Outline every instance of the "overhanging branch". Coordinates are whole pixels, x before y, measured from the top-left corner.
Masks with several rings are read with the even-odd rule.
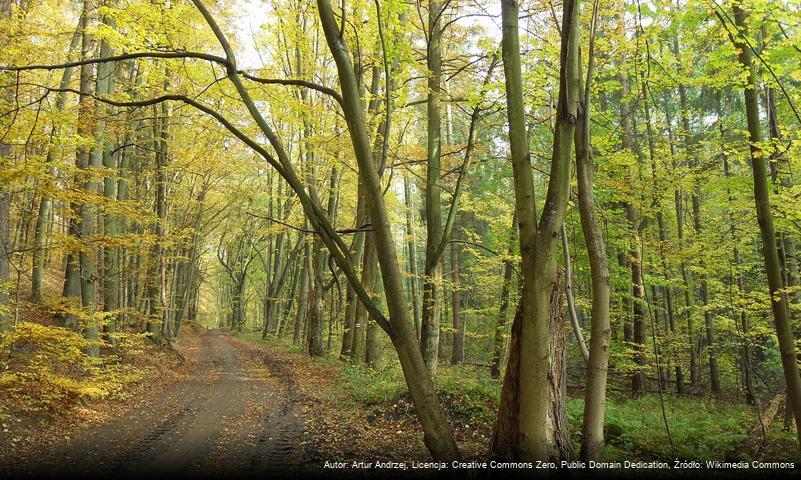
[[[114,62],[145,58],[168,59],[197,59],[212,62],[223,66],[230,72],[242,75],[243,78],[253,82],[268,85],[298,86],[317,91],[333,98],[338,104],[342,105],[342,97],[336,90],[307,80],[271,78],[260,77],[236,68],[234,64],[227,59],[216,55],[201,52],[178,51],[174,52],[136,52],[100,58],[91,58],[56,64],[38,64],[18,66],[8,65],[0,67],[0,71],[11,71],[16,72],[40,70],[53,70],[80,67],[85,65]]]

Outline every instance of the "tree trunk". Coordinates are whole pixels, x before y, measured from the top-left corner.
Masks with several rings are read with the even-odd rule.
[[[575,454],[572,447],[565,409],[566,391],[566,376],[564,320],[559,282],[557,277],[549,298],[551,318],[548,323],[548,330],[552,337],[547,353],[553,360],[547,368],[545,389],[547,396],[546,420],[547,457],[542,460],[569,460],[574,458]],[[502,386],[501,401],[493,431],[490,448],[491,456],[497,460],[514,461],[523,458],[519,443],[521,423],[519,414],[521,407],[520,383],[522,379],[521,370],[521,334],[523,323],[523,302],[521,297],[512,325],[509,358]]]
[[[695,387],[698,382],[698,376],[696,342],[694,320],[694,305],[693,296],[690,279],[687,269],[686,261],[683,257],[680,264],[680,268],[684,290],[685,308],[690,366],[690,386]],[[683,195],[681,187],[674,189],[674,200],[676,216],[677,236],[680,248],[686,248],[684,240],[684,216]],[[671,156],[673,156],[673,136],[671,126],[671,114],[667,112],[667,108],[670,102],[666,101],[666,115],[669,119],[666,125],[667,126],[671,149]],[[677,58],[679,54],[678,45],[678,37],[673,37],[673,48],[674,54]],[[679,97],[683,95],[683,85],[679,89]],[[674,170],[677,165],[674,161]]]
[[[578,316],[573,293],[572,264],[566,227],[564,222],[561,227],[561,238],[563,250],[565,266],[565,291],[567,300],[568,312],[570,318],[571,324],[578,347],[585,364],[589,361],[589,352],[583,334]]]
[[[372,319],[368,317],[368,322],[366,334],[365,359],[365,364],[369,367],[375,367],[379,362],[381,354],[381,333],[379,325]],[[375,290],[377,299],[383,296],[383,285],[380,276],[376,275]]]
[[[710,377],[710,389],[713,394],[720,394],[720,376],[718,371],[712,313],[708,307],[709,299],[708,286],[703,259],[701,259],[699,266],[702,272],[699,276],[699,295],[703,311]],[[699,168],[695,150],[691,137],[691,130],[688,111],[686,90],[683,83],[678,83],[680,112],[683,130],[683,138],[685,149],[690,160],[689,167],[697,173]],[[693,187],[691,196],[693,225],[697,241],[702,241],[701,197],[700,186],[697,178],[693,178]]]
[[[7,289],[10,276],[10,247],[9,236],[10,214],[10,195],[8,191],[5,187],[0,187],[0,333],[5,333],[11,329],[11,317],[9,313],[9,294]],[[0,142],[0,167],[7,165],[10,161],[12,149],[10,145],[5,143]]]
[[[115,347],[117,343],[114,335],[117,329],[119,303],[120,281],[122,274],[119,259],[119,247],[112,245],[102,247],[103,269],[103,310],[107,315],[104,329],[110,344]],[[94,154],[102,157],[102,166],[110,172],[118,171],[117,159],[114,155],[114,143],[109,135],[105,133],[105,120],[98,120],[95,137],[97,149]],[[106,95],[113,94],[116,86],[116,62],[100,63],[97,68],[97,95]],[[119,226],[119,217],[113,213],[106,213],[103,217],[103,230],[105,238],[113,238],[118,234]],[[103,184],[103,195],[110,202],[115,202],[117,198],[117,179],[113,176],[105,176]],[[100,57],[104,58],[114,56],[114,51],[106,41],[102,39],[100,47]],[[110,117],[114,112],[114,107],[107,107],[101,115]],[[108,18],[103,18],[103,23],[113,27],[114,21]]]
[[[409,290],[412,300],[412,304],[414,323],[416,334],[419,340],[421,327],[420,320],[419,289],[417,275],[417,252],[413,224],[414,226],[413,218],[414,212],[412,202],[410,183],[407,172],[404,172],[403,183],[404,181],[404,187],[405,214],[407,243],[406,242],[408,264]]]
[[[420,339],[420,348],[430,376],[435,376],[438,357],[440,323],[442,304],[442,268],[441,259],[437,255],[437,250],[442,237],[440,170],[441,166],[441,110],[440,106],[441,86],[441,66],[442,62],[440,42],[442,33],[441,20],[444,6],[440,1],[430,0],[428,7],[428,40],[427,59],[428,75],[427,120],[427,169],[425,195],[426,229],[427,233],[421,334]]]
[[[667,231],[664,219],[663,209],[661,177],[657,170],[657,159],[655,143],[655,135],[652,127],[650,86],[644,72],[642,73],[643,79],[641,85],[650,163],[652,174],[654,204],[656,208],[656,214],[659,244],[659,254],[663,277],[669,279],[672,274],[670,270],[665,249],[668,244]],[[664,301],[667,324],[666,330],[670,332],[670,339],[668,343],[668,349],[675,363],[675,373],[676,393],[680,395],[684,393],[684,383],[682,366],[675,354],[675,348],[672,344],[672,340],[676,333],[672,288],[668,284],[661,288]]]
[[[300,290],[295,318],[293,341],[293,345],[302,345],[303,335],[303,330],[305,326],[305,319],[307,311],[307,304],[309,289],[309,266],[311,262],[311,251],[308,238],[304,242],[304,253],[301,259],[300,285],[299,286]]]
[[[80,206],[80,237],[83,247],[78,256],[80,279],[81,304],[87,317],[82,328],[84,337],[91,341],[98,341],[98,323],[94,315],[96,307],[97,273],[95,254],[95,249],[88,245],[97,232],[97,207],[86,199]],[[87,139],[96,133],[92,128],[95,121],[95,107],[91,99],[93,70],[92,65],[82,65],[81,70],[78,135]],[[82,187],[88,196],[98,194],[98,182],[93,179],[90,171],[102,167],[102,153],[95,148],[80,146],[78,150],[78,167],[86,177]],[[87,30],[93,26],[96,6],[92,0],[84,0],[84,30],[82,42],[83,58],[89,58],[94,42]],[[99,344],[93,344],[86,349],[89,356],[99,356]]]
[[[85,256],[74,250],[67,252],[63,295],[69,309],[74,309],[83,304],[83,283],[82,260]],[[93,116],[90,95],[92,88],[93,65],[88,64],[80,66],[79,101],[79,109],[77,129],[77,136],[88,139],[93,133],[91,125]],[[81,17],[81,59],[88,59],[91,54],[93,41],[87,31],[93,21],[92,17],[94,8],[90,1],[85,1]],[[79,242],[82,240],[83,227],[82,223],[84,206],[76,201],[70,201],[71,215],[69,219],[68,235],[72,237]],[[76,159],[76,165],[80,171],[88,169],[90,162],[90,149],[85,145],[81,145],[77,148]],[[78,318],[74,311],[68,311],[64,315],[63,324],[66,328],[75,329],[79,327]],[[88,333],[96,335],[97,330],[96,326],[89,325]],[[81,177],[77,175],[72,180],[76,183],[80,182]]]
[[[459,257],[458,246],[456,242],[450,242],[450,256],[452,276],[451,309],[453,330],[453,339],[451,361],[452,366],[464,362],[464,342],[465,338],[464,325],[461,315],[461,298],[459,289],[460,287]]]
[[[363,109],[359,96],[358,87],[349,52],[339,34],[339,23],[335,16],[329,0],[318,0],[317,5],[326,40],[336,63],[343,101],[342,106],[359,168],[359,176],[364,181],[368,212],[376,244],[376,251],[381,271],[389,315],[388,332],[397,352],[406,381],[424,432],[424,441],[435,460],[454,460],[460,457],[450,426],[439,402],[435,389],[417,345],[415,334],[406,303],[400,267],[381,187],[370,149],[370,140],[364,121]]]
[[[763,140],[759,115],[757,83],[750,46],[732,37],[732,41],[739,51],[738,59],[748,75],[747,79],[748,87],[744,89],[744,95],[753,175],[755,204],[762,240],[762,247],[774,320],[778,338],[787,391],[795,418],[799,441],[801,444],[801,378],[796,360],[794,340],[784,290],[785,286],[781,273],[781,267],[776,246],[776,234],[771,209],[765,153],[761,144]],[[733,7],[735,24],[745,37],[748,33],[747,29],[746,12],[735,3]]]
[[[356,313],[353,338],[353,345],[351,361],[357,364],[364,364],[366,360],[367,334],[369,319],[368,313],[365,306],[360,302],[356,307]],[[362,268],[362,283],[367,291],[372,297],[376,284],[378,264],[375,249],[374,237],[369,231],[365,238],[364,250]]]
[[[594,65],[593,39],[591,40],[586,84],[579,90],[583,95],[579,105],[575,134],[576,158],[577,193],[580,218],[590,264],[592,305],[591,333],[585,394],[580,456],[583,461],[598,460],[602,457],[604,445],[604,422],[610,334],[610,288],[607,252],[602,231],[595,212],[594,179],[590,130],[590,95]]]
[[[324,320],[323,311],[323,285],[321,272],[324,261],[324,255],[321,251],[321,242],[316,238],[314,242],[313,261],[309,263],[313,266],[313,271],[308,274],[313,281],[313,283],[310,288],[311,292],[309,308],[309,330],[308,347],[309,355],[313,357],[322,356],[325,354],[323,339]]]
[[[511,449],[521,461],[545,460],[558,455],[559,447],[548,424],[549,408],[548,384],[549,358],[549,328],[551,316],[551,294],[556,283],[556,242],[565,214],[569,192],[570,168],[578,101],[578,80],[579,5],[577,0],[566,0],[563,4],[563,17],[560,59],[560,88],[553,142],[553,153],[547,193],[541,220],[538,225],[533,206],[534,194],[530,161],[527,143],[518,28],[519,5],[516,1],[504,0],[502,4],[503,37],[502,48],[506,84],[509,133],[515,189],[515,202],[519,225],[523,276],[519,342],[519,371],[511,371],[513,375],[519,375],[517,393],[519,395],[517,417],[518,430]],[[498,425],[508,422],[499,411]],[[508,402],[502,391],[502,404]]]
[[[500,378],[501,365],[504,360],[506,341],[507,316],[511,286],[512,277],[514,269],[510,259],[514,253],[514,246],[516,241],[517,221],[516,212],[515,212],[508,238],[507,257],[503,265],[503,281],[501,290],[499,311],[495,331],[493,357],[491,369],[491,378],[496,379]]]
[[[42,292],[44,281],[44,269],[47,252],[47,241],[48,237],[47,226],[49,218],[52,212],[52,199],[46,191],[41,194],[34,232],[34,242],[32,266],[32,298],[34,302],[41,302],[43,298]],[[70,42],[69,53],[74,52],[81,43],[83,26],[83,15]],[[63,90],[69,88],[74,67],[68,67],[63,70],[59,88]],[[66,91],[62,91],[57,94],[55,105],[55,110],[60,113],[66,105],[67,95]],[[55,153],[53,148],[49,148],[45,162],[48,165],[53,165]],[[62,133],[59,128],[54,128],[53,134],[54,138]],[[55,177],[55,171],[51,168],[51,175]]]
[[[7,289],[10,276],[10,240],[9,236],[10,216],[10,193],[5,185],[0,185],[0,334],[7,332],[12,328],[11,317],[8,310],[9,306],[9,293]],[[11,144],[0,141],[0,169],[4,170],[11,166],[13,149]],[[0,20],[4,20],[11,15],[12,1],[0,1]],[[11,103],[14,92],[8,87],[3,87],[3,101]],[[8,73],[0,74],[0,80],[7,84],[12,79]]]
[[[645,376],[641,369],[645,364],[645,355],[644,296],[645,292],[642,273],[642,256],[640,244],[640,234],[641,220],[633,199],[627,199],[624,203],[624,208],[631,233],[628,255],[628,261],[630,269],[632,304],[632,314],[631,347],[634,351],[634,359],[640,369],[631,376],[632,394],[637,395],[644,393],[644,380]],[[636,147],[634,139],[633,111],[629,98],[629,80],[626,70],[626,60],[624,56],[621,60],[621,66],[618,73],[620,84],[621,149],[625,152],[636,154]],[[618,32],[622,34],[625,30],[625,4],[624,0],[618,0]],[[630,182],[634,182],[636,175],[630,169],[628,176]]]

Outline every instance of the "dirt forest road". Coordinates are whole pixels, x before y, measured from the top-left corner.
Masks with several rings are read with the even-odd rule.
[[[302,424],[292,409],[294,381],[284,368],[264,351],[221,331],[198,330],[182,333],[181,348],[192,361],[188,376],[141,403],[126,413],[100,425],[88,428],[72,439],[29,458],[20,460],[14,467],[15,476],[45,476],[62,478],[65,474],[98,476],[133,477],[180,474],[182,478],[216,476],[257,477],[269,472],[293,473],[304,470],[303,460],[298,458]]]

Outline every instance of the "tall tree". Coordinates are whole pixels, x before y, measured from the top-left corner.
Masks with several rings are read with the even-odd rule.
[[[425,189],[426,241],[420,348],[430,376],[435,375],[437,363],[443,291],[442,286],[442,267],[441,256],[438,252],[443,233],[442,228],[440,175],[442,138],[441,123],[441,79],[442,57],[441,49],[442,29],[442,17],[445,6],[440,0],[431,0],[428,5],[427,50],[428,85],[427,90],[427,164]]]
[[[588,56],[586,80],[582,79],[579,72],[581,98],[580,96],[575,133],[577,190],[580,218],[590,264],[592,305],[591,324],[591,337],[589,351],[580,454],[584,461],[601,459],[604,445],[604,424],[610,336],[610,291],[608,257],[603,235],[596,212],[590,121],[591,92],[594,69],[594,42],[597,25],[597,3],[593,9]]]
[[[764,147],[758,101],[758,90],[752,49],[748,41],[748,17],[746,12],[739,4],[733,4],[733,17],[738,33],[730,34],[732,42],[738,51],[738,59],[747,76],[743,91],[748,131],[748,137],[753,179],[754,198],[762,242],[762,251],[768,283],[772,311],[778,339],[787,392],[795,418],[799,442],[801,444],[801,377],[796,359],[795,343],[785,296],[784,285],[778,252],[776,248],[777,237],[771,207],[766,160],[767,156]]]
[[[494,442],[496,446],[511,441],[516,456],[523,460],[544,460],[563,454],[558,449],[558,435],[550,414],[548,373],[549,369],[549,345],[551,317],[551,294],[556,277],[556,244],[565,214],[569,193],[570,165],[577,114],[579,83],[579,1],[571,0],[564,1],[561,32],[559,88],[548,189],[542,213],[538,224],[534,208],[534,188],[526,131],[518,22],[519,4],[515,1],[505,0],[501,2],[503,34],[502,49],[506,87],[507,113],[515,192],[515,208],[518,218],[520,248],[522,260],[523,282],[520,306],[519,357],[518,370],[510,373],[511,361],[507,367],[507,376],[516,377],[517,388],[503,390]],[[497,428],[509,422],[504,417],[511,417],[517,428],[511,438],[502,438],[506,435]]]

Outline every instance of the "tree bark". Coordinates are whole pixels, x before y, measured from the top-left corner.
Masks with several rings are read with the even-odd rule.
[[[776,235],[771,208],[767,169],[759,114],[757,81],[753,63],[753,56],[749,46],[742,41],[732,38],[733,43],[739,51],[738,58],[741,65],[747,73],[747,87],[743,90],[744,95],[753,178],[755,206],[762,239],[762,248],[771,302],[771,306],[778,338],[787,391],[795,418],[799,441],[801,445],[801,378],[796,360],[794,340],[784,290],[785,285],[781,273],[781,267],[776,246]],[[733,3],[734,22],[743,36],[748,36],[747,14],[739,5]]]
[[[630,270],[632,305],[632,319],[631,342],[630,346],[634,351],[634,360],[640,369],[633,374],[631,380],[632,394],[637,395],[644,393],[644,384],[645,376],[641,369],[645,364],[645,355],[644,296],[645,292],[642,273],[642,256],[640,244],[640,236],[641,220],[640,215],[632,199],[627,199],[624,203],[624,208],[631,233],[628,255],[628,262]],[[637,155],[636,146],[634,139],[633,111],[629,97],[630,92],[629,79],[626,70],[626,60],[625,55],[621,60],[621,65],[618,73],[620,85],[621,150]],[[618,32],[625,39],[625,4],[624,0],[617,0]],[[634,183],[635,175],[630,169],[627,173],[630,182]]]
[[[464,362],[464,344],[465,338],[464,325],[461,312],[461,297],[459,289],[460,285],[459,257],[458,246],[456,242],[450,242],[450,256],[452,276],[451,281],[452,285],[451,300],[452,305],[451,309],[453,332],[453,339],[451,361],[452,366]]]
[[[45,190],[41,196],[34,231],[34,243],[32,265],[32,280],[31,287],[33,302],[41,302],[43,298],[44,271],[45,261],[47,254],[47,224],[52,211],[52,198]],[[81,43],[83,27],[82,23],[83,15],[70,42],[69,53],[74,52]],[[68,89],[74,68],[69,67],[64,69],[59,87],[62,90]],[[55,106],[56,112],[61,112],[66,105],[67,95],[66,91],[60,91],[57,95]],[[55,153],[53,148],[49,148],[45,162],[48,165],[53,165]],[[54,127],[53,137],[60,135],[62,129]],[[51,175],[56,175],[51,166]]]
[[[517,458],[526,461],[546,460],[559,455],[559,449],[548,421],[549,409],[548,383],[549,359],[549,327],[551,316],[551,294],[556,281],[556,243],[565,214],[569,192],[570,167],[578,101],[578,83],[579,1],[567,0],[563,3],[562,36],[560,58],[560,88],[553,142],[553,154],[546,198],[542,216],[538,225],[534,209],[534,193],[526,131],[518,26],[519,4],[513,0],[505,0],[501,3],[503,32],[502,49],[507,95],[507,110],[515,192],[515,202],[519,225],[523,276],[523,289],[521,305],[519,343],[520,355],[518,372],[507,368],[507,374],[519,375],[517,393],[519,397],[516,410],[518,429],[511,450]],[[511,412],[499,412],[498,425],[508,423],[502,416]],[[502,403],[515,403],[503,398]]]
[[[78,256],[80,279],[81,303],[86,316],[82,330],[84,337],[92,342],[98,340],[98,324],[95,316],[97,287],[96,283],[98,279],[95,254],[95,249],[87,246],[97,232],[97,207],[85,199],[80,206],[80,237],[83,247]],[[94,67],[86,65],[81,67],[78,135],[85,138],[92,137],[95,133],[92,127],[95,122],[95,107],[91,98]],[[83,189],[89,197],[98,193],[98,182],[93,179],[91,171],[102,167],[102,155],[95,149],[80,145],[78,149],[78,166],[84,176]],[[83,58],[89,58],[95,41],[87,31],[95,22],[96,5],[90,0],[84,0],[84,29],[82,41]],[[89,356],[99,356],[99,345],[93,343],[86,349]]]
[[[438,357],[439,336],[442,304],[442,268],[441,259],[436,253],[442,237],[440,170],[441,166],[441,110],[440,106],[441,86],[441,69],[442,63],[440,42],[442,33],[441,20],[444,6],[441,1],[433,0],[428,3],[428,40],[427,57],[428,79],[427,116],[427,168],[425,196],[426,230],[426,244],[420,348],[430,376],[435,376]]]
[[[511,260],[513,254],[516,241],[517,222],[516,211],[513,216],[511,228],[509,232],[507,251],[503,266],[503,281],[501,289],[500,303],[495,332],[494,341],[493,357],[491,369],[491,378],[496,379],[500,378],[501,365],[504,360],[506,343],[507,314],[511,289],[511,283],[514,270]]]
[[[122,274],[119,259],[119,247],[112,245],[102,247],[103,271],[103,311],[107,314],[104,327],[109,343],[116,347],[117,342],[114,335],[117,329],[119,303],[120,281]],[[114,154],[114,143],[105,131],[105,120],[98,119],[95,137],[97,146],[94,154],[100,156],[102,160],[102,166],[110,172],[118,171],[117,159]],[[98,95],[109,95],[115,91],[116,81],[116,62],[98,64],[97,73],[96,90]],[[104,213],[103,218],[103,233],[106,238],[115,237],[119,230],[119,219],[117,215],[112,213]],[[117,201],[117,181],[115,176],[105,176],[103,183],[103,194],[108,201],[113,202]],[[100,57],[104,58],[114,55],[114,50],[105,39],[100,42]],[[109,118],[114,112],[114,107],[107,107],[102,115]],[[114,26],[114,21],[108,18],[103,18],[102,22],[110,26]]]
[[[359,169],[359,176],[364,181],[368,212],[376,244],[376,250],[382,276],[389,315],[389,325],[388,332],[398,354],[402,369],[424,431],[424,441],[435,460],[452,460],[460,457],[450,426],[437,397],[435,389],[417,345],[416,337],[406,303],[400,267],[378,175],[373,162],[368,131],[364,123],[363,107],[359,98],[358,86],[348,50],[339,34],[339,23],[334,14],[329,0],[317,0],[318,10],[327,42],[336,64],[342,93],[344,112]]]
[[[404,172],[403,180],[404,184],[405,217],[406,223],[406,232],[407,239],[406,246],[407,250],[409,285],[409,290],[412,300],[412,308],[416,335],[419,339],[421,327],[420,319],[421,315],[419,301],[419,288],[417,264],[417,251],[414,232],[414,223],[413,219],[414,213],[412,202],[410,182],[408,177],[408,173]]]
[[[575,133],[577,193],[580,218],[590,264],[592,305],[591,310],[591,334],[588,360],[580,455],[582,460],[587,461],[601,459],[605,443],[604,432],[605,407],[610,335],[610,288],[607,252],[602,231],[595,212],[593,159],[592,154],[590,128],[590,96],[594,67],[594,29],[591,34],[586,81],[580,90],[583,96],[580,100]]]

